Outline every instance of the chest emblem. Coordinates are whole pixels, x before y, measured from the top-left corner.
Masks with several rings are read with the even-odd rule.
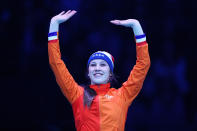
[[[108,99],[114,98],[112,97],[114,96],[107,95],[103,96]]]

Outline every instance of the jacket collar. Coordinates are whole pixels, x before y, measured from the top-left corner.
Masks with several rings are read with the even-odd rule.
[[[100,95],[105,94],[109,91],[111,85],[109,84],[111,83],[108,83],[106,84],[92,85],[90,85],[90,88],[94,89],[96,92],[96,93]]]

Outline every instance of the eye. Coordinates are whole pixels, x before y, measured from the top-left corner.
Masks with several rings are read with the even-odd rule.
[[[91,66],[95,66],[97,65],[93,63],[91,64],[89,65]]]
[[[103,62],[100,66],[104,67],[105,66],[107,65],[104,63]]]

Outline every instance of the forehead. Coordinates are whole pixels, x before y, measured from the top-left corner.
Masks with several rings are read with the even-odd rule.
[[[95,59],[90,62],[91,63],[107,63],[105,60],[101,59]]]

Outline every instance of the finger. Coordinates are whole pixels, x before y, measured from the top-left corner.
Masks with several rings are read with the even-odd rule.
[[[67,14],[71,12],[71,10],[69,10],[64,14]]]
[[[78,11],[73,10],[68,13],[70,14],[74,14]]]
[[[65,13],[65,11],[63,11],[58,15],[61,15]]]
[[[114,20],[110,21],[111,23],[116,25],[120,25],[120,20]]]
[[[68,14],[66,14],[70,17],[71,17],[78,12],[74,10],[72,11]]]

